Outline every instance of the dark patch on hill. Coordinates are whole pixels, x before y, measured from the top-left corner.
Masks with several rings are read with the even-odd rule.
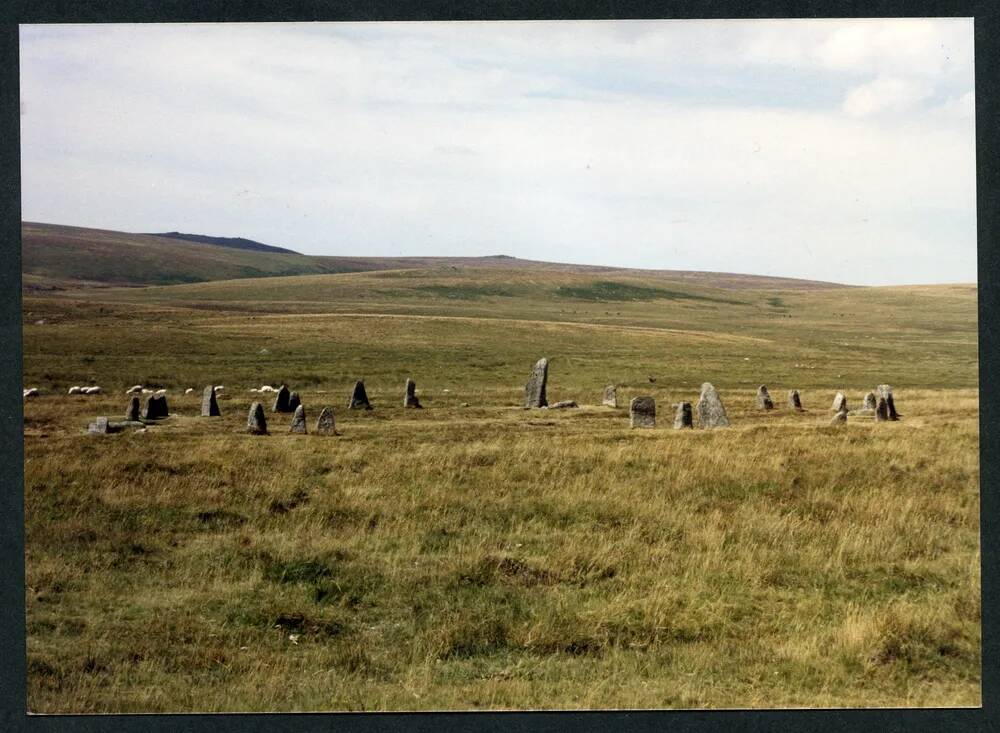
[[[557,295],[564,297],[582,300],[599,301],[643,301],[656,299],[708,301],[729,304],[741,304],[741,301],[723,299],[687,292],[657,287],[643,286],[611,281],[597,281],[588,285],[578,286],[559,286],[556,290]]]
[[[177,232],[168,232],[166,233],[154,233],[150,236],[164,237],[174,239],[251,251],[270,252],[301,255],[294,250],[266,244],[240,237],[218,237]]]

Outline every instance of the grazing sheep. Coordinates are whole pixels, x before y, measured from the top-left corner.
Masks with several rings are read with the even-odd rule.
[[[78,386],[74,386],[69,389],[68,394],[71,395],[81,394],[82,393],[82,389]]]
[[[223,390],[226,388],[222,385],[218,385],[220,386],[215,386],[215,391],[218,392]]]
[[[37,397],[39,394],[39,390],[36,388],[23,389],[23,398]]]
[[[259,392],[263,393],[268,392],[273,392],[277,391],[276,389],[268,385],[263,385],[259,390]]]
[[[126,394],[136,394],[140,393],[144,390],[141,385],[136,385],[125,391]]]
[[[142,394],[152,394],[153,390],[146,388],[142,388],[141,391]]]
[[[102,389],[98,386],[92,386],[81,389],[82,394],[100,394]]]
[[[167,389],[158,389],[154,394],[158,396],[164,395],[167,393]]]
[[[193,393],[195,391],[194,388],[187,388],[185,391],[185,395]]]

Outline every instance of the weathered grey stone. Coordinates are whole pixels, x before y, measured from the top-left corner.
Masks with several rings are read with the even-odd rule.
[[[126,410],[125,416],[125,420],[130,421],[138,421],[140,418],[140,400],[138,396],[132,396],[129,401],[129,404]]]
[[[772,410],[774,406],[773,402],[765,385],[760,385],[757,392],[757,400],[759,408],[766,410]]]
[[[531,376],[525,387],[525,393],[524,408],[538,408],[547,406],[546,390],[548,363],[547,358],[542,358],[537,361],[532,370]]]
[[[415,393],[415,383],[411,378],[407,378],[405,385],[404,402],[403,404],[405,408],[412,408],[419,409],[422,407]]]
[[[877,389],[882,398],[886,400],[888,418],[890,421],[894,421],[898,420],[900,416],[897,412],[894,404],[893,393],[890,385],[886,384],[877,385]]]
[[[169,416],[166,395],[154,395],[147,396],[147,399],[141,417],[147,420],[163,419]]]
[[[833,402],[832,409],[837,412],[846,411],[848,410],[846,398],[842,392],[838,392],[835,397]]]
[[[655,427],[655,419],[656,413],[655,398],[648,396],[634,397],[630,403],[629,413],[630,417],[630,427],[635,428],[651,428]]]
[[[335,416],[332,408],[328,406],[323,408],[319,416],[316,424],[315,433],[322,435],[336,435],[335,424]]]
[[[682,401],[675,405],[676,410],[673,427],[675,429],[693,428],[693,412],[691,403]]]
[[[201,408],[201,417],[212,417],[221,415],[217,400],[214,386],[206,386],[203,392],[203,396]]]
[[[890,417],[887,400],[883,397],[879,397],[875,413],[876,421],[887,421],[891,419]]]
[[[602,405],[617,408],[618,406],[616,389],[616,385],[607,385],[604,390]]]
[[[247,425],[247,432],[251,434],[260,435],[266,435],[268,432],[264,408],[260,402],[253,402],[249,409]]]
[[[877,400],[876,396],[873,392],[869,392],[864,396],[863,409],[870,410],[875,410],[877,407]]]
[[[106,434],[110,432],[109,427],[109,421],[107,417],[98,417],[95,421],[89,424],[88,429],[88,433],[102,434]]]
[[[292,391],[289,396],[289,410],[294,413],[294,412],[301,404],[301,400],[299,395],[296,391]]]
[[[558,409],[573,408],[577,408],[578,406],[576,402],[572,400],[566,400],[557,402],[549,406],[549,409]]]
[[[307,434],[306,418],[303,404],[299,404],[296,408],[290,426],[290,433],[299,434]]]
[[[702,384],[700,397],[697,406],[700,428],[707,428],[728,427],[730,424],[718,393],[712,384],[707,382]]]
[[[845,409],[837,412],[833,417],[830,422],[831,425],[841,425],[847,423],[848,413]]]
[[[788,394],[788,399],[789,407],[797,411],[802,411],[803,409],[799,393],[797,390],[790,390]]]
[[[290,405],[290,393],[286,385],[282,384],[277,393],[272,408],[272,412],[281,413],[291,412]]]
[[[360,409],[371,410],[372,408],[366,392],[363,380],[358,380],[354,386],[348,407],[350,409]]]

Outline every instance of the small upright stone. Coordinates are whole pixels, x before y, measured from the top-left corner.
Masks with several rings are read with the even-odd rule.
[[[846,410],[842,410],[837,412],[831,420],[830,423],[832,425],[841,425],[847,423],[848,412]]]
[[[307,434],[306,418],[303,404],[299,404],[296,408],[290,426],[290,433],[299,434]]]
[[[789,407],[797,411],[802,411],[803,409],[799,393],[797,390],[790,390],[788,394],[788,399]]]
[[[879,397],[875,413],[876,422],[886,421],[890,420],[888,405],[887,400],[883,397]]]
[[[607,385],[604,390],[602,405],[617,408],[618,406],[616,390],[616,385]]]
[[[336,435],[334,411],[328,406],[323,408],[318,418],[316,425],[315,432],[321,435]]]
[[[882,384],[877,387],[880,396],[886,400],[888,419],[891,421],[897,421],[900,417],[897,412],[894,403],[892,390],[889,384]]]
[[[683,401],[676,404],[676,409],[673,427],[675,429],[693,428],[693,412],[691,403]]]
[[[286,385],[283,384],[278,391],[275,398],[272,409],[272,412],[281,413],[289,412],[291,411],[289,403],[290,399],[290,393]]]
[[[629,413],[630,417],[630,427],[635,428],[651,428],[655,427],[655,419],[656,413],[655,398],[648,396],[633,398],[630,403]]]
[[[405,385],[404,404],[403,402],[405,408],[412,408],[419,409],[422,407],[415,393],[415,383],[411,378],[407,378]]]
[[[531,376],[525,387],[525,393],[524,408],[539,408],[547,406],[546,390],[548,363],[547,358],[542,358],[537,361],[532,370]]]
[[[221,415],[217,400],[214,386],[206,386],[203,392],[203,396],[201,408],[201,417],[213,417]]]
[[[712,384],[707,382],[702,385],[700,397],[697,406],[700,428],[728,427],[730,424],[718,393]]]
[[[868,410],[877,410],[877,400],[876,395],[872,392],[868,392],[864,397],[863,409]]]
[[[139,421],[140,417],[140,400],[138,396],[132,396],[129,401],[129,403],[125,415],[125,421]]]
[[[760,385],[757,392],[757,400],[759,408],[766,410],[772,410],[774,406],[773,402],[765,385]]]
[[[358,380],[354,386],[348,407],[350,409],[360,409],[371,410],[372,408],[366,392],[363,380]]]
[[[166,397],[165,395],[154,395],[148,397],[142,413],[142,418],[149,420],[163,419],[169,416],[169,412]]]
[[[268,433],[267,428],[267,424],[264,409],[260,402],[253,402],[250,407],[248,415],[247,428],[248,433],[256,435],[265,435]]]
[[[837,412],[845,412],[848,410],[846,398],[842,392],[838,392],[835,397],[831,409]]]
[[[109,433],[109,422],[108,417],[104,416],[96,418],[95,422],[89,424],[88,429],[88,433],[105,434]]]
[[[289,394],[289,410],[293,412],[301,405],[301,400],[299,394],[294,391]]]

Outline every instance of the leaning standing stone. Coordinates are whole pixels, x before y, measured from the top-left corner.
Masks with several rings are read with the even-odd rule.
[[[767,388],[764,384],[758,387],[757,397],[758,405],[761,409],[768,410],[773,409],[774,405]]]
[[[618,406],[616,390],[615,385],[609,385],[605,387],[603,396],[602,405],[617,408]]]
[[[846,411],[848,410],[846,398],[842,392],[838,392],[835,397],[833,402],[832,409],[837,412]]]
[[[863,409],[868,410],[875,410],[877,407],[877,402],[876,395],[872,392],[868,392],[864,397]]]
[[[630,416],[630,427],[635,428],[651,428],[655,427],[655,420],[656,412],[655,401],[653,397],[645,396],[631,399],[629,412]]]
[[[247,432],[251,434],[260,435],[267,435],[267,424],[263,406],[259,402],[255,402],[250,405],[247,424]]]
[[[707,382],[702,385],[700,397],[697,406],[700,428],[728,427],[730,424],[718,393],[712,384]]]
[[[693,414],[691,402],[680,402],[676,404],[676,409],[673,427],[674,429],[693,428]]]
[[[290,433],[299,434],[306,434],[307,432],[305,411],[303,405],[299,404],[296,408],[291,422]]]
[[[315,433],[323,435],[335,435],[335,421],[333,409],[327,406],[322,409],[316,424]]]
[[[372,407],[367,396],[363,380],[358,380],[355,384],[349,404],[349,409],[360,409],[371,410]]]
[[[877,389],[882,398],[886,400],[888,419],[894,421],[898,420],[899,416],[894,405],[893,394],[890,385],[886,384],[878,385]]]
[[[280,389],[279,389],[272,407],[272,412],[280,412],[282,413],[291,411],[289,403],[290,399],[290,393],[286,385],[281,385]]]
[[[420,409],[422,407],[415,393],[415,383],[411,378],[407,378],[405,385],[404,403],[404,407]]]
[[[132,396],[129,401],[129,404],[125,414],[125,421],[139,421],[140,417],[140,399],[136,396]]]
[[[301,400],[299,394],[294,391],[290,393],[289,398],[288,407],[289,405],[289,411],[294,412],[301,404]]]
[[[207,417],[220,416],[221,414],[217,401],[214,386],[208,386],[204,388],[201,410],[201,417]]]
[[[547,358],[542,358],[537,361],[532,370],[531,376],[525,387],[525,393],[524,408],[538,408],[547,406],[546,389],[548,362]]]
[[[797,390],[790,390],[788,396],[789,407],[797,411],[802,411],[803,409],[799,393]]]

